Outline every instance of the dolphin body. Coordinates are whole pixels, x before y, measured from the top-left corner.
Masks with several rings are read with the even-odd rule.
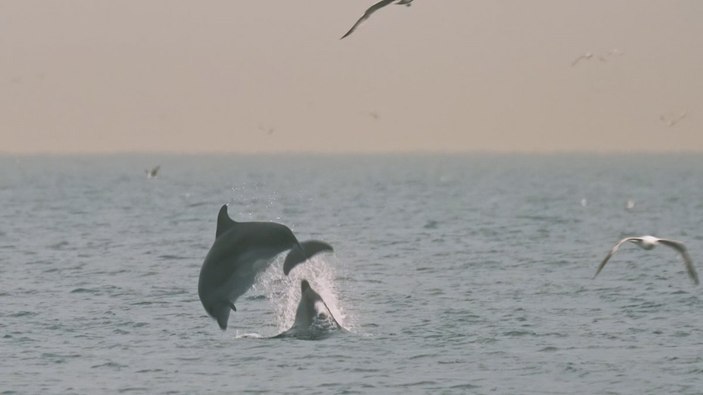
[[[226,331],[230,310],[237,311],[234,302],[254,284],[257,275],[266,269],[281,252],[291,250],[286,257],[283,268],[286,275],[298,264],[303,262],[320,252],[334,250],[328,243],[314,240],[299,242],[287,226],[271,222],[237,222],[231,219],[227,212],[227,205],[223,205],[219,212],[217,221],[216,238],[203,263],[199,278],[198,291],[200,299],[207,313],[217,321],[220,328]]]
[[[288,330],[274,337],[274,338],[293,337],[305,340],[312,340],[321,339],[330,335],[336,331],[346,331],[338,322],[334,317],[324,301],[317,292],[312,289],[307,280],[301,280],[301,299],[296,311],[295,321],[292,327]]]

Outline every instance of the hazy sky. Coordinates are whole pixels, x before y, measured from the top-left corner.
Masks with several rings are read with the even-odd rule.
[[[0,152],[111,152],[115,151],[196,152],[270,152],[293,151],[342,152],[415,151],[703,151],[703,0],[415,0],[411,7],[393,5],[380,10],[343,41],[339,39],[374,0],[235,1],[131,0],[1,0],[0,5]],[[676,118],[682,111],[688,115],[672,127],[660,118]],[[595,56],[572,67],[571,61],[589,51]],[[613,49],[623,52],[602,62],[596,57]]]

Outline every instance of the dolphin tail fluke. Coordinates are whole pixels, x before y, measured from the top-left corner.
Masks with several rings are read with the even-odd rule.
[[[283,270],[286,275],[296,266],[300,263],[304,262],[315,255],[321,252],[332,252],[333,248],[328,244],[322,241],[312,240],[300,242],[298,247],[293,248],[288,254],[284,262]]]

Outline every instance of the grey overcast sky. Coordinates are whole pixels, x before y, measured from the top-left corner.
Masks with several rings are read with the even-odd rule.
[[[380,10],[343,41],[339,39],[374,0],[185,1],[181,0],[0,0],[0,152],[18,153],[131,152],[304,152],[488,151],[509,152],[598,151],[703,151],[703,0],[415,0],[410,7],[392,5]],[[590,52],[594,56],[571,67],[572,60]],[[615,49],[623,54],[597,58]]]

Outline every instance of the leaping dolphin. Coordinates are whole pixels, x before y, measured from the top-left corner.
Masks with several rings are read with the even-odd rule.
[[[334,317],[326,304],[319,294],[311,288],[307,280],[301,280],[301,299],[296,311],[295,321],[292,327],[288,330],[274,337],[276,338],[291,337],[308,340],[320,339],[336,331],[344,329]]]
[[[207,313],[217,321],[221,329],[226,330],[230,311],[237,311],[234,302],[254,284],[257,275],[266,269],[278,254],[291,249],[285,260],[283,270],[286,275],[298,264],[303,262],[320,252],[333,251],[332,247],[324,242],[314,240],[299,242],[287,226],[272,222],[237,222],[231,219],[227,212],[227,205],[223,205],[219,212],[217,221],[216,238],[203,263],[200,274],[198,288],[199,297]]]

